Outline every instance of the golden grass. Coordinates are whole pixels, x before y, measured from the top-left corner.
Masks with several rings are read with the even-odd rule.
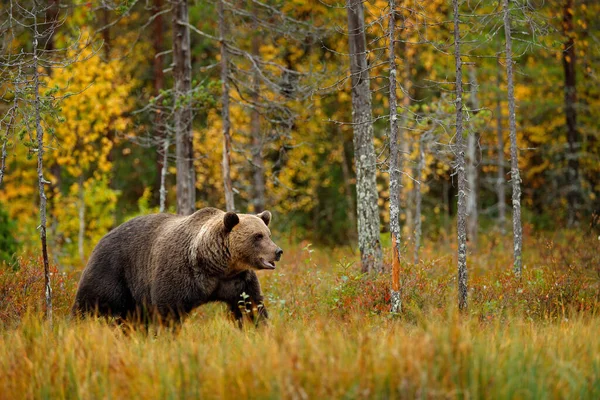
[[[51,330],[33,306],[29,312],[0,328],[0,399],[67,398],[99,399],[230,398],[240,399],[421,398],[526,399],[600,399],[600,318],[596,308],[597,281],[589,275],[597,259],[585,252],[594,242],[577,243],[564,239],[565,252],[555,247],[530,251],[523,282],[515,282],[504,269],[510,266],[510,256],[496,244],[486,253],[486,240],[482,241],[482,251],[472,258],[478,267],[473,268],[470,313],[463,315],[457,313],[453,276],[453,262],[443,245],[424,249],[425,264],[403,269],[405,311],[393,317],[385,310],[388,277],[365,280],[350,263],[356,258],[347,250],[310,252],[304,244],[287,250],[283,266],[275,272],[261,275],[271,317],[269,326],[256,329],[249,326],[240,331],[226,317],[225,309],[217,305],[202,306],[176,333],[171,331],[131,332],[99,320],[71,321],[66,315],[72,288],[58,293],[55,324]],[[561,263],[569,264],[565,285]],[[536,248],[533,238],[528,248]]]
[[[186,323],[179,334],[164,331],[149,335],[141,333],[124,334],[122,330],[97,321],[75,323],[60,319],[52,331],[36,318],[27,318],[17,330],[4,331],[0,337],[0,396],[7,399],[30,398],[142,398],[146,399],[185,398],[463,398],[600,398],[600,318],[587,318],[542,324],[513,321],[509,324],[484,325],[472,318],[460,318],[452,311],[447,317],[411,325],[398,320],[367,317],[341,323],[322,318],[309,322],[275,317],[269,328],[238,330],[224,318],[202,317]]]

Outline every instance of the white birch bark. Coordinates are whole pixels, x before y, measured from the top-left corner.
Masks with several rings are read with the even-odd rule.
[[[468,305],[467,292],[467,255],[466,220],[466,210],[467,186],[465,168],[465,150],[463,132],[463,105],[462,66],[460,47],[460,26],[458,0],[453,0],[454,30],[454,52],[456,75],[456,141],[455,151],[456,155],[456,167],[458,178],[458,202],[457,219],[458,253],[458,303],[460,311],[465,311]]]
[[[504,16],[505,46],[508,100],[509,112],[509,123],[511,162],[512,203],[513,211],[513,223],[514,261],[513,270],[516,276],[520,278],[522,271],[522,235],[521,212],[521,180],[518,165],[518,152],[516,132],[515,97],[514,92],[513,69],[512,47],[510,11],[508,3],[508,0],[503,0]]]
[[[160,187],[159,196],[160,194],[159,208],[159,212],[165,212],[167,191],[166,188],[166,176],[168,172],[168,159],[170,140],[166,131],[163,143],[163,160],[161,168]]]
[[[362,0],[347,0],[350,64],[352,91],[353,118],[355,163],[357,178],[357,212],[359,247],[361,254],[362,271],[367,272],[382,272],[382,253],[379,236],[380,220],[378,206],[378,195],[376,183],[376,155],[374,150],[370,85],[364,19],[364,12]]]
[[[389,0],[389,14],[388,29],[389,51],[389,111],[390,127],[389,138],[390,158],[389,162],[390,214],[390,232],[392,239],[392,278],[391,301],[391,312],[396,313],[401,312],[401,297],[399,279],[400,257],[400,227],[399,223],[400,205],[400,176],[398,150],[398,123],[397,102],[396,85],[397,67],[395,57],[395,0]]]

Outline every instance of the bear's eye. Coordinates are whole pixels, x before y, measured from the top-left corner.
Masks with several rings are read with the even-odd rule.
[[[259,240],[263,239],[264,235],[261,233],[254,235],[254,239],[258,241]]]

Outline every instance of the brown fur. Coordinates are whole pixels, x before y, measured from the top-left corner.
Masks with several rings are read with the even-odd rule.
[[[259,282],[254,270],[274,268],[274,262],[279,260],[282,250],[271,241],[268,225],[272,215],[267,211],[257,215],[226,213],[214,208],[204,208],[189,216],[179,216],[168,214],[155,214],[135,218],[119,226],[101,239],[92,253],[80,280],[73,309],[76,314],[94,313],[126,319],[133,317],[141,318],[158,317],[165,321],[178,321],[196,307],[211,301],[222,301],[228,304],[235,317],[240,323],[244,314],[238,305],[251,305],[258,308],[259,317],[267,317]],[[249,297],[245,301],[242,297],[243,292]]]

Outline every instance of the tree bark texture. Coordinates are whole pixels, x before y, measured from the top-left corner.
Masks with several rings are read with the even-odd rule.
[[[357,211],[359,247],[361,254],[362,271],[367,272],[380,272],[382,268],[382,252],[379,237],[380,220],[378,208],[378,194],[376,184],[376,155],[374,150],[370,85],[364,21],[364,12],[362,0],[347,0],[350,64],[352,95],[355,165],[357,177]]]
[[[173,58],[174,64],[173,73],[175,82],[174,101],[174,124],[176,140],[177,198],[177,212],[181,215],[189,215],[195,211],[195,178],[193,146],[191,97],[191,63],[188,6],[187,0],[176,0],[173,5]]]
[[[44,148],[44,133],[41,121],[40,79],[38,68],[38,40],[41,36],[38,32],[37,16],[34,15],[33,61],[34,98],[35,116],[35,124],[37,144],[37,153],[38,157],[37,170],[40,202],[39,206],[40,218],[40,223],[39,227],[44,269],[45,295],[45,304],[46,318],[52,327],[52,290],[51,286],[46,232],[47,224],[46,218],[47,198],[45,192],[45,184],[50,182],[45,180],[43,176],[44,166],[43,162]]]
[[[467,138],[467,155],[466,159],[467,165],[467,184],[469,191],[467,198],[467,236],[470,243],[475,247],[477,246],[478,226],[478,167],[477,152],[479,135],[473,131],[469,131]],[[471,112],[473,116],[477,114],[479,108],[478,89],[478,85],[475,67],[471,66],[469,70]]]
[[[389,166],[389,178],[390,198],[389,202],[390,222],[390,231],[392,242],[392,279],[391,302],[391,312],[396,313],[401,312],[401,299],[399,275],[400,265],[400,227],[399,223],[400,205],[400,173],[398,159],[398,124],[397,101],[396,87],[397,73],[397,67],[395,57],[395,0],[389,0],[389,16],[388,29],[389,51],[389,117],[390,121],[389,144],[390,151]]]
[[[235,211],[234,196],[230,171],[231,138],[230,131],[231,124],[230,119],[229,92],[229,78],[228,53],[227,46],[225,42],[225,38],[227,33],[227,28],[225,19],[223,1],[219,0],[218,5],[219,30],[220,34],[221,69],[222,91],[222,118],[223,140],[222,172],[223,176],[226,211]]]
[[[456,166],[458,178],[458,202],[457,219],[458,253],[458,300],[459,310],[465,311],[468,305],[467,278],[467,249],[466,216],[467,186],[465,168],[465,149],[463,133],[463,97],[462,74],[462,64],[460,48],[459,9],[458,0],[453,0],[454,28],[454,52],[456,75],[456,98],[455,102],[456,106],[456,144],[455,148],[456,158]]]
[[[165,212],[166,208],[166,197],[167,193],[166,186],[166,178],[168,171],[168,161],[169,149],[170,141],[168,136],[165,136],[163,142],[163,152],[162,156],[163,158],[160,173],[159,208],[159,212]]]
[[[567,160],[567,177],[568,222],[569,226],[573,226],[576,222],[580,203],[581,190],[579,186],[579,159],[578,161],[579,134],[577,128],[577,113],[576,106],[577,102],[576,79],[576,62],[575,35],[573,20],[574,6],[574,0],[565,0],[563,11],[563,31],[566,41],[563,46],[562,58],[565,82],[565,111],[567,134],[568,151]]]
[[[514,92],[512,46],[510,11],[508,0],[503,0],[504,12],[505,44],[508,101],[509,111],[509,124],[510,142],[511,164],[512,199],[513,215],[513,223],[514,261],[513,270],[516,276],[520,278],[522,271],[522,238],[521,211],[521,181],[518,163],[518,152],[516,130],[515,97]]]

